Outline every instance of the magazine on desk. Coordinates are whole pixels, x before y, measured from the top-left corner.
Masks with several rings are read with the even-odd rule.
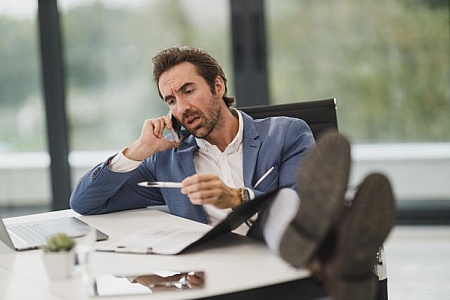
[[[263,210],[276,196],[279,190],[277,189],[254,199],[241,205],[233,210],[227,217],[216,226],[211,228],[206,226],[203,228],[194,230],[179,226],[174,227],[162,226],[158,226],[140,233],[135,234],[116,242],[96,249],[97,251],[106,252],[150,254],[175,255],[199,245],[205,244],[207,242],[231,232],[249,219],[255,214]]]

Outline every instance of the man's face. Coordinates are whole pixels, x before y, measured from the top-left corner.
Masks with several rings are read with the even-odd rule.
[[[215,93],[212,93],[210,88],[205,79],[198,74],[194,66],[190,63],[185,62],[174,67],[163,73],[160,77],[158,85],[159,89],[164,100],[169,107],[173,114],[189,132],[198,138],[205,138],[215,129],[220,128],[221,124],[220,111],[223,104],[222,98],[224,87],[220,77],[216,78]]]

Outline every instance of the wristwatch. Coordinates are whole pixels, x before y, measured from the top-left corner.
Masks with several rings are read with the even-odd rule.
[[[251,200],[250,198],[250,194],[247,188],[239,188],[239,198],[241,203],[249,202]]]

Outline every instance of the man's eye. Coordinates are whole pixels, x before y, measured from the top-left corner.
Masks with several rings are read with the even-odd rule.
[[[189,89],[185,91],[185,94],[189,94],[187,95],[192,94],[193,90],[194,89]]]
[[[175,99],[168,99],[167,101],[166,99],[166,104],[171,105],[175,104]]]

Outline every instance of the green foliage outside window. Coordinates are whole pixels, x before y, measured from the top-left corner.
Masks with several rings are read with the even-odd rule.
[[[448,1],[394,1],[388,0],[300,1],[290,0],[281,4],[277,1],[270,1],[267,9],[269,29],[271,92],[275,102],[292,102],[302,100],[336,97],[338,101],[338,115],[340,128],[358,142],[427,142],[450,141],[450,30]]]

